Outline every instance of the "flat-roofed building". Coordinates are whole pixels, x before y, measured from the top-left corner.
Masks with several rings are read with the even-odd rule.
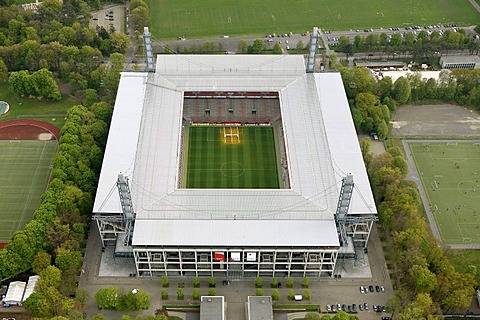
[[[469,56],[442,56],[440,59],[440,63],[442,68],[445,69],[480,69],[480,56],[471,55]]]
[[[225,305],[223,296],[202,296],[200,302],[200,320],[225,320]]]
[[[273,315],[272,296],[248,296],[247,307],[247,320],[273,320]]]

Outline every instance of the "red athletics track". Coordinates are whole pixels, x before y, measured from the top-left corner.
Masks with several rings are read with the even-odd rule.
[[[0,140],[58,140],[60,135],[60,129],[48,123],[40,121],[34,120],[8,120],[10,121],[0,122]]]

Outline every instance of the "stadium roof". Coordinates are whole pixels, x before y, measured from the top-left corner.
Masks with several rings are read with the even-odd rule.
[[[349,173],[353,173],[356,189],[351,204],[351,214],[375,214],[376,210],[340,74],[336,73],[306,74],[303,56],[289,55],[270,56],[254,55],[218,55],[212,56],[158,55],[155,74],[135,73],[122,73],[93,213],[121,213],[121,208],[115,184],[118,173],[122,172],[129,177],[136,217],[133,244],[174,243],[173,238],[166,240],[164,233],[170,234],[169,228],[175,229],[185,235],[179,221],[188,227],[188,222],[203,219],[223,221],[215,224],[224,236],[236,228],[226,221],[255,220],[261,225],[282,228],[282,220],[290,220],[290,228],[303,220],[319,220],[320,231],[330,236],[336,235],[334,219],[342,177]],[[181,148],[183,91],[275,91],[279,93],[291,189],[178,189]],[[280,233],[273,241],[281,241],[285,233]],[[314,240],[324,242],[324,237],[312,236]],[[327,243],[338,243],[338,238]],[[171,220],[166,228],[165,220]]]

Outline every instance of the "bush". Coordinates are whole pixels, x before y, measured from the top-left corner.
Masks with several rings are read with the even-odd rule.
[[[165,288],[169,287],[169,280],[167,276],[165,275],[164,274],[161,278],[162,287]]]
[[[257,288],[256,291],[256,296],[263,296],[264,294],[264,292],[262,288]]]
[[[311,296],[310,290],[308,289],[307,288],[304,292],[304,296],[303,296],[306,300],[310,300]]]
[[[309,286],[309,279],[308,277],[304,277],[302,283],[302,288],[308,288]]]
[[[200,279],[198,278],[194,278],[193,281],[193,287],[196,288],[200,288]]]
[[[293,290],[289,290],[288,293],[288,299],[290,300],[294,300],[295,296],[295,291]]]
[[[165,289],[161,291],[161,299],[164,300],[168,300],[168,294],[167,289],[166,291]]]
[[[112,309],[112,310],[116,309],[119,304],[119,292],[117,287],[111,286],[113,287],[103,288],[98,290],[95,295],[95,299],[98,307],[102,309]]]
[[[214,277],[210,277],[209,280],[209,287],[214,288],[216,284],[216,279]]]
[[[277,278],[273,278],[271,282],[271,288],[278,288],[278,282]]]
[[[209,290],[207,295],[210,296],[216,296],[216,290],[213,288]]]
[[[261,278],[259,277],[257,277],[255,283],[255,287],[258,288],[262,288],[263,284],[263,282]]]
[[[180,287],[177,291],[177,300],[184,300],[184,290],[181,288]]]
[[[294,279],[292,277],[288,277],[287,282],[286,280],[286,284],[287,288],[293,288],[294,283]]]
[[[279,294],[279,290],[277,289],[273,289],[272,291],[271,298],[272,296],[272,300],[279,300],[280,296]]]
[[[194,288],[193,291],[193,295],[192,293],[193,300],[199,300],[200,298],[200,292],[199,288]]]

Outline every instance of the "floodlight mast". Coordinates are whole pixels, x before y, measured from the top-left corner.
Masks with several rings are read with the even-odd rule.
[[[348,244],[348,240],[346,228],[348,212],[354,188],[353,175],[349,174],[342,179],[342,184],[336,213],[335,220],[337,227],[338,237],[339,235],[340,246],[345,246]]]
[[[132,239],[134,226],[135,216],[130,189],[128,183],[128,179],[122,173],[118,173],[117,186],[118,188],[125,226],[125,232],[124,245],[127,246],[131,245],[131,241]]]
[[[144,40],[144,47],[146,62],[147,66],[146,69],[147,72],[155,72],[155,60],[154,58],[152,45],[151,34],[148,27],[144,27],[143,42]]]
[[[319,34],[318,27],[314,27],[312,32],[310,36],[310,46],[309,53],[307,59],[307,63],[306,72],[309,73],[313,73],[314,71],[316,58],[316,54],[318,50],[319,38]]]

